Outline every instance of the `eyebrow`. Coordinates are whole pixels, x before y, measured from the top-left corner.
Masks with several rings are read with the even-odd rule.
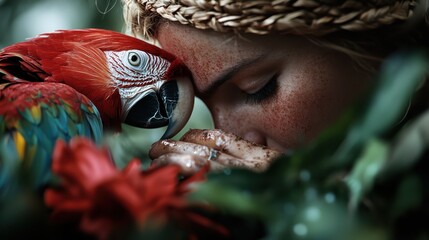
[[[247,68],[249,68],[257,63],[266,56],[264,55],[260,55],[254,58],[248,58],[243,60],[237,64],[227,69],[218,77],[205,89],[199,92],[201,96],[205,96],[209,95],[220,86],[225,82],[229,80],[237,74]]]

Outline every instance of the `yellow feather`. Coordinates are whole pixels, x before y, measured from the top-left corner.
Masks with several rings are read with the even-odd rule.
[[[24,138],[18,131],[14,132],[13,137],[15,142],[16,148],[16,150],[18,154],[20,160],[23,160],[25,156],[25,151],[26,143]]]
[[[39,105],[34,105],[36,106],[31,107],[31,114],[34,119],[37,123],[40,123],[41,119],[41,110]]]

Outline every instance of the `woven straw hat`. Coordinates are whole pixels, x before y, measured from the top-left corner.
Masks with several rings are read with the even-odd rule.
[[[416,0],[234,0],[122,0],[124,4],[124,15],[131,30],[135,33],[147,35],[154,31],[150,27],[154,25],[153,19],[163,18],[183,24],[190,25],[200,29],[212,29],[219,32],[227,32],[231,31],[246,32],[258,34],[266,34],[271,32],[320,35],[340,30],[355,31],[367,30],[405,20],[411,16],[416,5]]]

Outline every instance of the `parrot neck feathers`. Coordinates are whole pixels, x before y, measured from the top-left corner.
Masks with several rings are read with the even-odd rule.
[[[96,106],[99,110],[103,119],[110,122],[114,119],[120,119],[120,114],[122,110],[120,102],[120,98],[117,92],[117,88],[113,85],[112,77],[108,68],[107,61],[105,54],[102,50],[93,47],[76,44],[72,51],[67,52],[59,56],[60,59],[52,61],[51,65],[47,63],[42,64],[47,67],[52,66],[51,70],[53,79],[63,79],[64,83],[74,88],[79,92],[88,97]],[[63,63],[59,65],[55,62]]]

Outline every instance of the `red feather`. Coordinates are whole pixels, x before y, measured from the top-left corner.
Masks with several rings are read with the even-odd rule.
[[[22,112],[36,108],[40,110],[43,104],[49,107],[62,106],[66,105],[70,107],[77,118],[81,119],[82,117],[81,105],[85,105],[88,109],[92,108],[88,98],[66,85],[54,83],[36,83],[28,82],[21,84],[16,84],[12,83],[0,84],[0,116],[4,117],[4,123],[7,129],[13,129],[17,128],[16,124],[19,124],[19,121],[22,117],[21,111]]]
[[[100,112],[105,126],[120,129],[120,115],[122,110],[118,91],[112,83],[105,56],[104,51],[120,51],[132,49],[140,50],[163,58],[170,62],[172,67],[166,74],[170,76],[174,73],[176,77],[181,73],[188,74],[182,67],[183,65],[171,54],[157,47],[135,38],[113,31],[98,29],[85,29],[81,30],[65,30],[42,34],[26,41],[9,46],[0,51],[0,82],[18,82],[29,81],[33,82],[40,81],[59,82],[67,84],[86,96],[95,104]]]

